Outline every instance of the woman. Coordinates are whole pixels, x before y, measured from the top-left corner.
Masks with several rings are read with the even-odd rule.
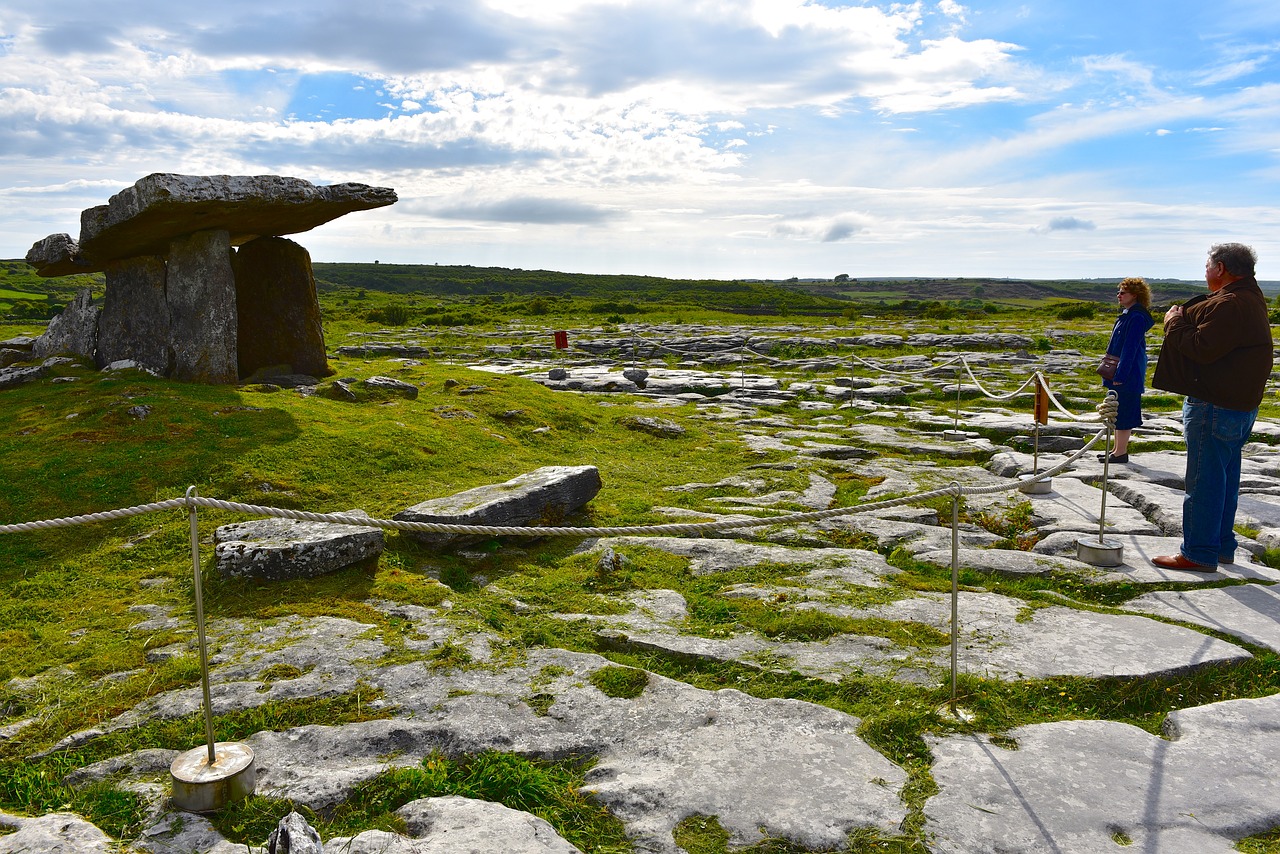
[[[1144,389],[1148,361],[1145,334],[1154,324],[1149,310],[1151,295],[1149,287],[1142,278],[1133,277],[1122,280],[1117,288],[1117,300],[1123,310],[1115,323],[1106,352],[1120,359],[1113,379],[1103,379],[1104,388],[1116,390],[1119,405],[1116,423],[1115,439],[1109,463],[1128,463],[1128,445],[1132,430],[1141,425],[1141,399]],[[1107,460],[1107,454],[1099,454],[1099,461]]]

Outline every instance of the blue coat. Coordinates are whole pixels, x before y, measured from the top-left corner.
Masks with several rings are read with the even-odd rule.
[[[1144,388],[1148,361],[1145,338],[1145,333],[1153,326],[1154,321],[1149,311],[1140,304],[1136,303],[1123,311],[1116,320],[1106,353],[1120,357],[1114,380],[1103,380],[1103,385],[1109,389],[1119,384],[1124,390],[1141,392]]]

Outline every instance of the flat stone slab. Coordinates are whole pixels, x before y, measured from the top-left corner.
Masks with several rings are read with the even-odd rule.
[[[353,837],[334,837],[324,843],[326,849],[347,854],[449,854],[453,852],[502,852],[506,854],[580,854],[580,850],[560,837],[548,822],[529,813],[509,808],[499,803],[452,796],[414,800],[396,810],[395,814],[405,821],[408,839],[414,840],[413,848],[406,845],[406,837],[386,831],[376,830],[365,831]]]
[[[11,829],[15,832],[0,836],[0,854],[34,854],[39,851],[48,854],[107,854],[118,849],[113,840],[97,827],[77,815],[60,812],[27,818],[0,812],[0,828]]]
[[[1010,577],[1027,576],[1046,576],[1056,572],[1069,572],[1087,577],[1099,574],[1098,568],[1065,555],[1048,555],[1035,552],[1007,549],[962,547],[956,550],[958,566]],[[948,548],[917,552],[913,555],[919,560],[947,567],[951,567],[952,551]]]
[[[1147,593],[1125,603],[1124,609],[1159,615],[1201,625],[1280,652],[1280,589],[1268,585],[1246,584],[1237,586],[1187,591],[1162,591]]]
[[[884,518],[875,513],[864,513],[855,515],[831,517],[811,525],[815,530],[862,532],[876,537],[877,547],[891,549],[901,547],[916,556],[946,550],[946,561],[949,566],[952,535],[951,528],[938,525]],[[1003,538],[969,523],[962,523],[958,530],[960,547],[980,549],[994,545]]]
[[[1129,481],[1158,484],[1179,489],[1183,489],[1185,474],[1185,452],[1175,451],[1135,452],[1130,452],[1130,463],[1123,465],[1109,465],[1107,473],[1110,482]],[[1064,462],[1072,454],[1055,452],[1051,453],[1040,452],[1037,468],[1034,454],[1020,451],[1002,450],[992,456],[987,466],[993,473],[1006,477],[1014,477],[1037,470],[1043,472]],[[1095,483],[1101,480],[1104,465],[1096,458],[1103,451],[1100,441],[1065,470],[1055,475],[1055,479],[1083,479]]]
[[[807,575],[811,577],[820,574],[838,574],[842,583],[871,587],[883,586],[882,579],[900,572],[876,552],[858,549],[829,548],[815,549],[798,548],[721,539],[700,539],[669,537],[616,537],[598,540],[598,548],[627,546],[653,548],[690,559],[690,571],[697,576],[767,564],[809,567]]]
[[[353,784],[373,777],[388,767],[414,764],[434,749],[453,755],[496,749],[532,755],[592,754],[600,757],[583,787],[625,823],[639,850],[678,854],[671,833],[677,822],[691,814],[716,815],[738,847],[760,843],[766,833],[781,834],[809,848],[837,848],[856,827],[871,826],[890,834],[906,815],[898,793],[907,775],[856,736],[859,719],[822,707],[791,700],[760,700],[733,690],[706,691],[652,674],[638,698],[607,697],[590,684],[591,673],[612,663],[598,656],[554,650],[530,650],[528,666],[497,671],[428,669],[417,663],[384,668],[375,680],[386,692],[386,703],[412,713],[411,717],[338,726],[304,726],[280,733],[263,731],[248,739],[258,761],[258,794],[283,798],[318,809],[338,802]],[[535,714],[525,703],[534,680],[552,703],[546,714]]]
[[[1254,581],[1280,582],[1280,571],[1252,561],[1251,552],[1261,551],[1260,545],[1246,538],[1238,538],[1241,546],[1236,555],[1236,564],[1219,565],[1216,572],[1203,572],[1169,569],[1157,566],[1151,562],[1155,556],[1177,554],[1181,545],[1181,538],[1143,535],[1109,534],[1104,542],[1118,544],[1121,548],[1122,565],[1107,568],[1097,579],[1103,581],[1126,581],[1138,583],[1204,583],[1235,579]],[[1044,538],[1033,547],[1033,551],[1043,554],[1076,557],[1078,550],[1077,541],[1084,536],[1091,542],[1097,542],[1097,534],[1083,535],[1070,532],[1063,532]]]
[[[920,454],[931,454],[948,457],[967,458],[990,455],[997,449],[989,440],[980,437],[961,441],[949,441],[940,438],[937,433],[891,427],[886,425],[862,424],[855,422],[842,431],[864,444]]]
[[[227,230],[234,246],[260,236],[293,234],[306,231],[346,214],[391,205],[398,199],[393,189],[352,183],[318,186],[302,179],[279,176],[194,176],[155,172],[111,197],[106,204],[83,211],[78,255],[96,271],[111,261],[145,255],[167,255],[170,240],[199,231]]]
[[[1014,493],[1030,501],[1033,512],[1033,524],[1042,536],[1063,531],[1098,534],[1104,492],[1075,478],[1053,478],[1050,493],[1032,494]],[[1162,530],[1117,496],[1107,496],[1105,512],[1108,536],[1113,533],[1160,535]]]
[[[960,669],[965,673],[1000,679],[1026,679],[1070,675],[1098,678],[1148,675],[1192,669],[1206,664],[1251,658],[1247,650],[1187,629],[1140,617],[1096,613],[1059,606],[1029,609],[1025,602],[997,594],[960,591],[957,604],[961,636]],[[920,622],[949,634],[951,627],[950,595],[929,593],[866,609],[853,609],[809,601],[798,606],[846,616],[873,616],[891,620]]]
[[[454,495],[422,502],[396,514],[393,518],[401,521],[481,526],[519,527],[550,523],[558,524],[566,517],[578,511],[596,496],[603,484],[596,466],[547,466],[519,476],[503,483],[481,486]],[[420,542],[437,547],[460,544],[486,535],[473,535],[411,531],[407,534]]]
[[[851,674],[868,673],[913,683],[934,684],[942,677],[941,656],[905,649],[882,637],[858,635],[841,635],[819,642],[778,642],[751,632],[739,632],[727,639],[711,638],[683,634],[674,628],[667,631],[602,629],[597,634],[603,648],[628,652],[658,652],[677,658],[736,663],[749,668],[782,673],[795,672],[836,684]],[[567,615],[581,619],[583,615]],[[607,624],[615,621],[600,620]]]
[[[219,526],[215,532],[215,565],[223,577],[251,577],[274,581],[314,577],[332,572],[381,554],[384,547],[384,534],[382,528],[273,518]],[[362,511],[351,511],[355,515],[364,515]]]
[[[1068,675],[1095,677],[1134,676],[1185,670],[1211,663],[1251,658],[1246,650],[1195,631],[1140,617],[1104,614],[1058,606],[1031,609],[1020,600],[996,594],[959,592],[962,671],[992,678],[1021,679]],[[840,635],[819,643],[793,643],[762,637],[752,632],[740,632],[727,639],[697,637],[680,632],[687,613],[682,596],[672,591],[650,591],[632,596],[634,611],[614,616],[567,614],[565,620],[585,619],[601,627],[600,636],[609,646],[630,651],[656,650],[684,657],[739,663],[764,669],[791,669],[832,682],[860,670],[917,682],[925,672],[939,677],[948,666],[949,649],[905,648],[878,636]],[[746,596],[774,602],[778,610],[816,610],[844,617],[869,617],[926,624],[948,635],[951,630],[950,595],[923,594],[864,609],[839,604],[839,588],[852,589],[847,579],[817,579],[818,590],[792,586],[740,585],[721,594],[732,597]]]
[[[925,834],[936,854],[968,854],[994,850],[1006,854],[1111,854],[1125,850],[1183,854],[1234,854],[1236,840],[1280,826],[1280,783],[1275,757],[1280,755],[1280,696],[1258,699],[1236,700],[1170,712],[1164,726],[1168,741],[1128,724],[1105,721],[1063,721],[1018,728],[1007,734],[1017,742],[1017,750],[998,746],[981,734],[928,739],[935,760],[931,771],[940,791],[925,803]],[[1131,843],[1117,844],[1116,835],[1123,834]]]

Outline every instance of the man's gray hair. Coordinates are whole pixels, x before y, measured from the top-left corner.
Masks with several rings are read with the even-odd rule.
[[[1239,243],[1225,243],[1212,245],[1209,251],[1209,257],[1212,261],[1222,263],[1229,274],[1238,277],[1254,277],[1257,258],[1255,251],[1249,246]]]

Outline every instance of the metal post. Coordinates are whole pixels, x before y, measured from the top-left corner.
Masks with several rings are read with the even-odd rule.
[[[192,559],[193,566],[195,611],[203,694],[203,703],[205,727],[208,749],[208,761],[211,766],[216,763],[215,746],[211,707],[207,649],[204,619],[202,585],[202,577],[200,565],[197,508],[193,500],[197,495],[197,488],[193,485],[188,488],[186,495],[188,500]]]
[[[958,534],[960,493],[958,482],[953,481],[951,485],[954,490],[952,498],[952,558],[951,567],[952,571],[951,586],[951,655],[950,659],[951,677],[951,688],[949,706],[952,716],[956,715],[958,659],[958,558],[959,538]]]
[[[958,424],[961,396],[961,376],[959,371],[957,369],[956,380],[957,390],[955,412],[954,410],[953,427],[954,431],[958,434],[959,433]]]
[[[1098,536],[1096,542],[1087,536],[1077,539],[1077,559],[1095,566],[1119,566],[1123,564],[1123,544],[1118,541],[1107,541],[1105,537],[1106,521],[1105,516],[1109,474],[1109,467],[1116,410],[1116,396],[1114,390],[1109,390],[1103,404],[1098,408],[1103,417],[1106,439],[1104,449]]]
[[[1102,490],[1099,518],[1100,525],[1098,539],[1100,543],[1104,543],[1105,529],[1106,498],[1108,491],[1109,463],[1113,438],[1112,424],[1107,423],[1106,428],[1106,438],[1104,448]]]
[[[855,386],[856,357],[851,348],[850,361],[850,379],[848,408],[852,410],[853,393]]]
[[[252,749],[246,744],[235,742],[216,743],[213,730],[206,635],[204,623],[195,486],[190,486],[186,493],[189,510],[195,594],[195,606],[202,684],[207,750],[197,747],[179,754],[170,765],[172,788],[170,803],[178,809],[198,813],[212,812],[252,795],[256,785],[256,761]]]
[[[1039,442],[1040,434],[1040,426],[1039,422],[1035,422],[1033,437],[1033,476],[1039,474],[1038,465]]]

